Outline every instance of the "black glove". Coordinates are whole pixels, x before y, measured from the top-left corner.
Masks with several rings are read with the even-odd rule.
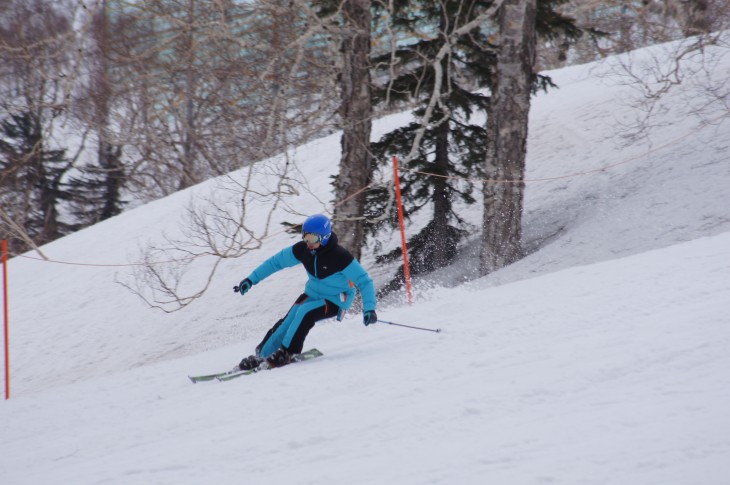
[[[253,284],[249,278],[244,278],[246,279],[242,280],[239,286],[234,286],[234,292],[237,292],[241,294],[241,295],[245,295],[249,289],[253,286]]]
[[[368,310],[370,311],[365,311],[363,314],[363,322],[365,326],[376,323],[378,319],[376,312],[373,310]]]

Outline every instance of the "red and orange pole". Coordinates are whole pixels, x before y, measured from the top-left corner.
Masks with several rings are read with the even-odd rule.
[[[7,260],[8,248],[6,240],[2,240],[1,250],[2,252],[3,280],[4,324],[4,338],[5,360],[5,400],[9,399],[10,395],[9,355],[9,322],[8,299],[8,287],[7,264]]]
[[[404,275],[408,301],[409,305],[412,303],[412,295],[410,273],[408,258],[407,243],[405,233],[403,210],[397,157],[393,155],[394,179],[396,195],[396,199],[401,236],[402,244],[402,249],[404,264]]]

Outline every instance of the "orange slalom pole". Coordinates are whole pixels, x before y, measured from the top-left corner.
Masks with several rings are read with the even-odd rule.
[[[404,264],[404,275],[408,300],[408,304],[412,304],[412,296],[410,272],[405,231],[401,193],[398,169],[398,161],[396,156],[393,156],[394,175],[394,179],[396,194],[396,199],[402,243],[402,249]]]
[[[2,240],[1,250],[2,252],[3,280],[3,291],[4,313],[4,338],[5,360],[5,399],[8,400],[10,396],[10,385],[9,362],[9,323],[8,300],[8,288],[7,265],[7,257],[8,251],[7,240]]]

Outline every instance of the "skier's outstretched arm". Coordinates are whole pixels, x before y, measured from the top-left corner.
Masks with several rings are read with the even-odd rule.
[[[292,247],[287,247],[265,261],[260,265],[234,289],[244,295],[253,285],[257,284],[274,273],[279,271],[288,267],[293,267],[301,262],[294,256]]]

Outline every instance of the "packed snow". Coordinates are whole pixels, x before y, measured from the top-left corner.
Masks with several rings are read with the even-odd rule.
[[[726,107],[710,108],[700,101],[701,79],[694,77],[675,87],[662,101],[642,136],[626,136],[643,113],[633,87],[625,84],[611,60],[549,72],[560,88],[535,97],[531,116],[524,228],[528,257],[485,278],[476,276],[479,230],[463,246],[455,266],[417,280],[413,305],[401,293],[381,302],[377,312],[383,320],[441,330],[436,333],[379,324],[363,327],[361,315],[352,311],[344,321],[324,320],[311,331],[304,348],[320,348],[325,357],[229,381],[192,384],[186,376],[227,370],[247,355],[304,288],[304,269],[295,267],[270,277],[241,298],[230,289],[267,257],[297,239],[282,232],[268,239],[261,249],[222,264],[204,297],[182,310],[168,314],[151,309],[118,282],[128,281],[140,246],[176,233],[188,202],[216,190],[216,180],[135,209],[41,248],[51,263],[30,252],[9,261],[11,398],[0,405],[0,482],[13,485],[47,483],[191,484],[210,483],[288,484],[509,484],[722,485],[730,483],[730,125]],[[302,214],[320,212],[332,198],[330,180],[339,158],[339,134],[299,147],[293,155],[310,190],[292,202]],[[707,49],[715,57],[708,77],[720,83],[730,77],[728,48]],[[370,247],[362,260],[379,285],[391,278],[395,267],[376,267]],[[377,122],[375,137],[410,119],[402,113]],[[655,59],[667,45],[631,53],[633,63]],[[469,223],[480,224],[480,204],[465,209]],[[207,278],[207,262],[192,267],[192,280]],[[278,222],[291,220],[291,213],[281,210]]]

